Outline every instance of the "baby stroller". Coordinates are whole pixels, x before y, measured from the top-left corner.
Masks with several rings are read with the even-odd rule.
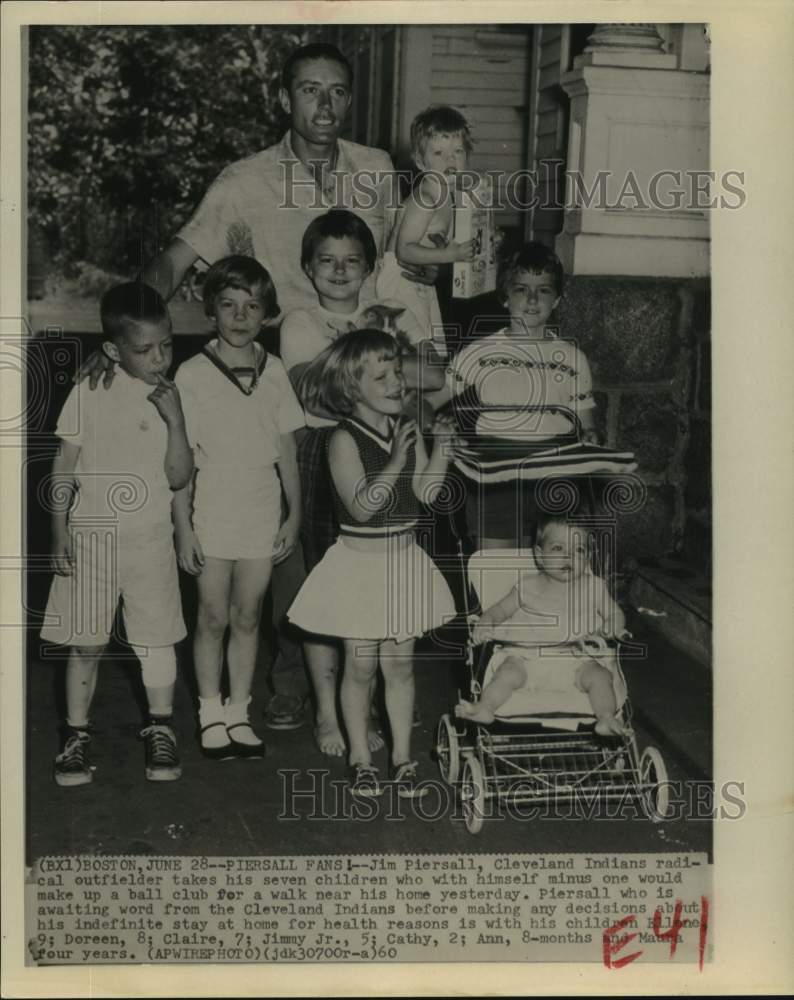
[[[442,779],[458,789],[466,828],[472,835],[479,832],[494,800],[507,800],[514,804],[572,803],[579,799],[626,802],[628,796],[638,800],[644,813],[655,822],[667,815],[669,796],[667,773],[661,753],[654,747],[647,747],[640,756],[631,723],[631,707],[619,659],[619,644],[614,644],[602,662],[612,671],[619,716],[626,731],[621,737],[603,738],[594,733],[595,718],[586,694],[577,690],[565,693],[518,690],[501,706],[493,723],[487,724],[444,715],[437,726],[436,755]],[[532,550],[489,549],[470,556],[468,567],[468,587],[477,595],[482,608],[490,607],[515,585],[520,572],[533,564]],[[470,676],[470,697],[475,702],[490,679],[497,654],[521,644],[490,640],[479,648],[474,646],[470,630],[467,646],[467,666]],[[467,619],[471,627],[472,618],[467,607]]]

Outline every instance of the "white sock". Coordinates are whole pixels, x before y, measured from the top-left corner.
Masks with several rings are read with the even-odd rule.
[[[201,744],[206,749],[213,749],[229,745],[229,738],[225,728],[225,720],[224,711],[220,695],[210,698],[199,698],[199,721],[202,729],[201,738]],[[212,727],[205,730],[208,726]]]

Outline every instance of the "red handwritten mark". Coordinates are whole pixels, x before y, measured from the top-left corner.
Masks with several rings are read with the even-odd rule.
[[[685,922],[681,918],[682,908],[683,904],[681,900],[676,900],[675,908],[671,925],[668,930],[662,932],[661,925],[663,912],[661,907],[657,907],[654,912],[653,919],[653,931],[655,936],[660,940],[669,940],[670,944],[670,958],[673,958],[677,947],[679,931],[684,927]]]
[[[703,966],[705,948],[709,923],[709,902],[707,897],[701,896],[701,903],[700,931],[699,940],[699,968],[702,972]]]
[[[603,961],[605,966],[610,969],[619,969],[639,958],[643,954],[642,950],[633,953],[616,960],[611,957],[628,945],[630,941],[637,937],[637,933],[627,934],[617,937],[618,933],[630,924],[636,922],[635,915],[628,915],[610,927],[604,930],[602,938],[603,942]]]
[[[616,960],[612,957],[623,949],[636,937],[637,933],[619,935],[630,923],[636,923],[636,918],[633,914],[625,917],[604,931],[602,936],[603,956],[604,965],[611,969],[619,969],[634,961],[644,953],[640,950]],[[679,933],[689,922],[681,917],[683,904],[681,900],[676,900],[672,921],[668,930],[662,930],[663,912],[661,906],[655,909],[652,923],[654,935],[660,940],[667,940],[670,944],[670,959],[674,957],[677,946]],[[709,902],[707,897],[701,895],[701,906],[699,940],[699,968],[702,972],[709,924]]]

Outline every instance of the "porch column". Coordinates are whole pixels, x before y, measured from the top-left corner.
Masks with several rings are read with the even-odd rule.
[[[693,277],[709,274],[707,182],[695,172],[708,170],[709,95],[707,74],[677,70],[677,56],[663,52],[663,41],[654,24],[609,24],[596,25],[584,53],[576,58],[573,71],[562,75],[561,84],[571,99],[564,228],[555,245],[569,273]]]

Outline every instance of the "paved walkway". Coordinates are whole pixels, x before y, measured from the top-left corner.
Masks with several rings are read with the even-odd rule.
[[[197,743],[188,647],[181,650],[175,726],[181,746],[185,774],[178,782],[148,783],[143,774],[143,747],[135,738],[142,722],[138,663],[111,652],[102,665],[95,705],[95,779],[91,785],[67,790],[54,785],[51,760],[58,747],[57,727],[63,663],[34,659],[29,670],[28,835],[29,855],[88,853],[133,854],[239,855],[380,852],[605,852],[710,850],[711,832],[709,820],[680,816],[660,824],[651,823],[631,807],[625,819],[493,818],[474,839],[455,815],[454,800],[440,781],[419,811],[389,795],[379,800],[375,816],[352,818],[350,798],[344,794],[345,762],[324,757],[314,746],[309,725],[289,733],[262,732],[269,746],[265,761],[210,762],[201,757]],[[635,726],[640,750],[652,742],[663,752],[672,782],[690,781],[690,797],[708,776],[711,743],[708,675],[658,638],[651,641],[648,659],[623,663],[635,711]],[[437,719],[454,704],[458,687],[466,683],[460,658],[434,658],[427,642],[417,668],[417,700],[423,722],[414,731],[414,749],[424,778],[438,778],[433,752]],[[254,692],[255,718],[259,718],[266,696],[264,675],[259,675]],[[289,799],[288,791],[312,789],[314,793]],[[387,758],[382,750],[376,762],[385,772]]]

